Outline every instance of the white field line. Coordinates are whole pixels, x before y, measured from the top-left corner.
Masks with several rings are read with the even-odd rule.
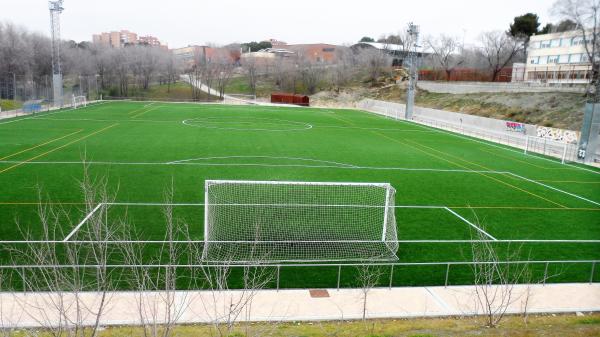
[[[600,203],[586,198],[528,178],[506,171],[471,170],[451,169],[417,168],[395,167],[382,167],[356,166],[349,164],[330,162],[336,164],[335,166],[331,165],[311,165],[289,164],[266,164],[244,163],[191,163],[188,161],[197,160],[208,160],[208,158],[197,158],[170,162],[120,162],[90,161],[85,163],[89,165],[142,166],[150,166],[154,165],[158,166],[171,165],[205,166],[240,167],[287,167],[310,168],[344,169],[367,170],[381,170],[398,171],[431,172],[464,173],[508,174],[517,178],[537,184],[541,186],[600,206]],[[0,163],[13,164],[36,165],[80,165],[84,163],[80,161],[31,161],[27,162],[6,160],[8,161],[0,161]],[[304,159],[296,158],[299,160],[314,161],[310,159]],[[219,157],[224,159],[229,157]]]
[[[123,202],[113,202],[109,203],[106,203],[106,205],[113,206],[177,206],[203,206],[206,204],[202,203],[143,203]]]
[[[531,182],[558,192],[563,193],[568,195],[585,201],[596,205],[600,206],[600,203],[586,198],[573,193],[568,192],[546,184],[527,178],[521,176],[510,172],[508,172],[508,174],[526,181]]]
[[[349,166],[314,165],[282,164],[265,164],[243,163],[193,163],[180,161],[176,162],[120,162],[98,161],[86,161],[85,164],[94,165],[125,165],[138,166],[155,165],[159,166],[164,165],[185,165],[208,166],[229,166],[233,167],[244,166],[271,167],[293,167],[316,168],[330,168],[345,169],[368,170],[412,171],[460,173],[476,173],[499,174],[509,174],[505,171],[480,170],[446,169],[424,168],[389,167],[356,166],[349,164],[343,164]],[[72,164],[80,165],[84,163],[80,161],[30,161],[26,162],[5,160],[7,161],[0,161],[0,163],[15,164],[63,165]],[[199,159],[190,159],[193,160],[201,160]]]
[[[42,118],[46,116],[64,112],[73,111],[79,110],[80,109],[67,108],[65,109],[59,109],[55,111],[49,112],[40,112],[39,114],[35,114],[32,116],[26,117],[24,118],[20,118],[0,123],[0,125],[6,124],[32,119],[44,119],[46,118]],[[99,105],[105,104],[105,102],[96,102],[92,103],[88,103],[89,107],[84,108],[84,109],[88,109],[93,108]]]
[[[54,121],[81,121],[104,122],[121,122],[128,123],[126,122],[139,123],[165,123],[180,124],[182,120],[160,120],[138,119],[104,119],[82,118],[50,118],[38,117],[35,119]],[[340,126],[328,125],[308,124],[313,126],[314,129],[325,128],[347,129],[354,130],[368,130],[383,131],[404,132],[427,133],[432,133],[439,132],[436,130],[411,130],[395,128],[368,128],[358,127]]]
[[[166,163],[169,164],[175,164],[187,162],[192,161],[200,160],[205,161],[203,160],[224,159],[248,159],[252,158],[269,159],[275,159],[294,160],[320,163],[331,164],[348,167],[356,167],[356,166],[349,164],[332,161],[312,159],[309,158],[291,157],[263,156],[223,156],[221,157],[204,157],[189,159],[174,161]]]
[[[449,208],[448,207],[444,207],[445,211],[446,210],[460,219],[475,229],[479,232],[490,238],[490,239],[494,241],[498,241],[497,239],[479,227],[469,221],[460,215]]]
[[[100,203],[80,222],[63,240],[63,242],[67,242],[73,236],[93,215],[103,204],[104,203]]]

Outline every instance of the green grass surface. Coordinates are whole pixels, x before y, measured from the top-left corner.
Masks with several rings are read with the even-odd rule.
[[[390,182],[396,190],[396,205],[446,207],[481,227],[498,240],[528,239],[535,240],[600,240],[600,170],[560,164],[555,161],[523,154],[510,148],[478,141],[411,123],[391,120],[360,111],[270,107],[119,102],[110,102],[76,110],[68,110],[0,122],[0,240],[19,240],[21,236],[15,223],[39,235],[38,192],[41,188],[42,200],[64,204],[63,236],[85,217],[78,182],[82,177],[84,155],[93,177],[108,177],[110,190],[116,193],[116,202],[139,203],[163,203],[165,190],[173,185],[175,203],[200,204],[204,203],[204,180],[211,179],[364,182]],[[443,208],[397,208],[396,215],[399,240],[463,240],[472,238],[472,229],[467,223]],[[435,262],[466,261],[470,259],[470,246],[463,243],[412,243],[400,243],[399,262]],[[600,260],[600,243],[526,243],[521,248],[523,257],[532,260]],[[160,206],[132,206],[111,208],[111,218],[125,214],[144,240],[163,240],[164,222]],[[338,267],[281,267],[280,287],[331,287],[336,285]],[[445,283],[446,265],[436,266],[396,266],[393,270],[392,285],[432,285]],[[553,281],[588,282],[591,268],[589,264],[551,264],[550,271],[559,274]],[[175,215],[189,224],[193,239],[203,239],[203,206],[175,206]],[[471,283],[470,267],[452,266],[449,276],[449,284]],[[342,267],[341,286],[356,286],[355,267]],[[391,269],[385,266],[381,284],[388,284]],[[146,255],[150,260],[157,248],[149,244]],[[531,266],[536,274],[544,273],[542,264]],[[509,244],[497,244],[502,253]],[[540,181],[543,186],[519,177]]]

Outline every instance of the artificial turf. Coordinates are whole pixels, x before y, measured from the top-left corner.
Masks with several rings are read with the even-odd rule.
[[[204,180],[267,180],[345,182],[390,182],[396,190],[396,206],[434,206],[438,208],[397,208],[396,215],[399,240],[469,240],[474,228],[442,207],[455,212],[499,240],[600,240],[600,170],[576,165],[563,165],[558,161],[524,154],[518,150],[403,121],[397,121],[356,110],[123,102],[106,102],[75,110],[65,110],[0,122],[0,240],[20,240],[21,236],[15,222],[35,234],[39,232],[38,204],[40,200],[63,205],[66,211],[62,234],[67,233],[85,216],[78,180],[82,179],[84,158],[94,177],[107,177],[117,203],[164,203],[165,190],[173,187],[173,203],[193,204],[174,208],[175,215],[189,224],[193,239],[203,239]],[[521,248],[529,261],[600,260],[600,243],[547,242],[522,244]],[[469,261],[470,245],[463,243],[440,243],[402,242],[398,253],[399,263]],[[165,236],[161,206],[113,206],[114,216],[127,214],[128,222],[137,229],[144,240],[162,240]],[[329,287],[337,284],[338,267],[310,267],[288,266],[280,269],[280,287]],[[446,265],[432,266],[395,266],[392,277],[392,285],[429,285],[445,283]],[[555,281],[589,281],[591,264],[554,264],[561,271]],[[452,266],[448,282],[452,284],[470,283],[469,267]],[[341,286],[353,285],[353,267],[342,267]],[[382,276],[382,283],[389,283],[389,276]],[[545,265],[531,267],[539,272]],[[386,267],[386,275],[393,271]]]

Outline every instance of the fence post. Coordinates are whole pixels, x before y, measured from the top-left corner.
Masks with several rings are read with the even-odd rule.
[[[525,143],[524,154],[527,155],[527,153],[529,142],[529,136],[526,136]]]
[[[280,287],[280,265],[277,265],[277,269],[276,282],[276,288],[277,292],[279,291]]]
[[[565,164],[567,152],[568,143],[565,143],[563,151],[561,163],[564,164]]]
[[[445,287],[449,286],[448,285],[449,273],[450,267],[450,263],[448,263],[447,266],[445,278]]]
[[[389,282],[389,290],[391,290],[393,281],[393,279],[394,265],[392,264],[391,266]]]
[[[21,269],[22,275],[23,291],[25,294],[27,291],[26,280],[25,271],[25,267],[22,267],[22,271]]]
[[[547,139],[548,138],[544,138],[544,143],[543,152],[541,152],[545,155],[546,153]]]
[[[545,267],[544,273],[543,284],[544,285],[546,284],[547,274],[548,272],[549,262],[546,262]]]
[[[589,283],[592,284],[593,282],[594,275],[595,271],[596,262],[594,262],[593,261],[592,266],[591,272],[590,279]]]
[[[337,291],[341,290],[340,289],[340,284],[341,274],[341,270],[342,266],[340,264],[338,267],[337,285]]]

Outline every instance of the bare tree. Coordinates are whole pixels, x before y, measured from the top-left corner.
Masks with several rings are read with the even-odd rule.
[[[366,320],[367,312],[367,302],[368,296],[370,292],[378,283],[380,279],[383,274],[381,269],[379,266],[366,263],[357,267],[356,266],[357,274],[357,281],[360,287],[362,298],[362,321]]]
[[[242,67],[246,75],[247,82],[251,91],[251,95],[256,95],[256,91],[258,78],[258,65],[254,57],[246,57],[242,59]]]
[[[370,80],[374,81],[378,79],[384,71],[385,69],[390,67],[392,62],[391,58],[385,49],[381,50],[373,48],[364,48],[359,51],[357,58],[360,65],[366,69]]]
[[[587,58],[592,65],[591,81],[587,91],[587,96],[590,103],[596,103],[600,102],[600,11],[600,0],[562,0],[556,2],[552,8],[553,13],[563,18],[575,22],[582,36]]]
[[[510,64],[510,63],[522,49],[523,41],[513,37],[502,31],[491,31],[481,34],[481,47],[480,52],[487,62],[488,68],[491,74],[491,81],[496,81],[501,70]]]
[[[33,298],[23,297],[16,293],[14,297],[24,311],[41,326],[54,336],[62,336],[66,334],[73,336],[96,336],[99,330],[100,323],[115,283],[110,280],[110,275],[107,265],[112,253],[108,242],[114,239],[116,227],[107,221],[107,207],[112,201],[107,189],[107,181],[103,178],[95,179],[90,176],[87,167],[84,165],[84,177],[80,184],[84,199],[86,220],[82,228],[76,227],[69,221],[69,212],[59,205],[45,205],[40,201],[38,212],[42,231],[41,237],[37,237],[29,230],[17,224],[25,242],[9,248],[7,253],[24,284],[24,288],[39,293]],[[81,294],[86,291],[93,291],[100,295],[93,300],[85,300]],[[62,231],[66,223],[75,229],[67,235]],[[28,268],[17,268],[24,265],[34,267]]]
[[[355,65],[356,61],[354,57],[354,53],[348,48],[336,48],[336,58],[338,62],[334,66],[332,73],[332,82],[335,86],[337,92],[352,79],[355,71]]]
[[[230,246],[219,247],[220,253],[217,262],[205,255],[205,247],[201,245],[190,245],[188,249],[194,265],[199,266],[194,271],[192,278],[195,282],[194,287],[198,289],[207,289],[209,294],[201,300],[205,313],[209,316],[215,332],[218,336],[227,336],[231,335],[237,323],[244,317],[247,321],[251,318],[252,306],[253,301],[259,291],[264,289],[273,283],[275,276],[275,267],[268,264],[270,252],[259,249],[259,242],[242,248]],[[236,256],[240,249],[246,254],[244,258],[245,262],[240,262]],[[250,327],[246,326],[246,335],[250,336],[248,331]]]
[[[216,89],[219,95],[219,98],[223,99],[225,94],[225,90],[233,73],[235,67],[231,58],[229,51],[225,49],[221,49],[213,58],[211,63],[214,68],[214,74]]]
[[[176,219],[173,215],[173,190],[172,185],[165,193],[165,205],[162,210],[165,218],[165,233],[163,242],[157,247],[151,247],[136,240],[138,235],[132,225],[119,241],[124,243],[121,247],[124,260],[131,267],[130,274],[130,283],[135,290],[136,306],[139,322],[145,337],[170,337],[173,333],[173,329],[189,305],[193,297],[187,292],[177,292],[177,285],[181,278],[178,273],[176,265],[190,261],[185,258],[190,256],[187,251],[188,246],[175,241],[180,237],[190,237],[187,224]],[[154,252],[152,258],[146,258],[145,253],[150,249]]]
[[[322,78],[322,74],[324,69],[315,65],[309,61],[304,61],[300,66],[300,75],[302,82],[309,95],[316,93],[318,85]]]
[[[455,68],[460,66],[465,62],[460,52],[462,47],[459,42],[458,38],[442,34],[437,39],[431,37],[426,40],[426,44],[433,50],[433,58],[446,74],[446,80],[449,81]]]
[[[473,231],[472,238],[471,251],[473,262],[472,267],[477,303],[485,318],[486,326],[495,327],[501,322],[510,306],[520,298],[515,289],[517,284],[529,281],[526,277],[530,275],[528,265],[524,263],[518,263],[522,255],[522,246],[515,248],[508,245],[503,253],[499,252],[500,248],[489,241],[489,237],[484,234],[485,227],[479,224],[483,231]]]

